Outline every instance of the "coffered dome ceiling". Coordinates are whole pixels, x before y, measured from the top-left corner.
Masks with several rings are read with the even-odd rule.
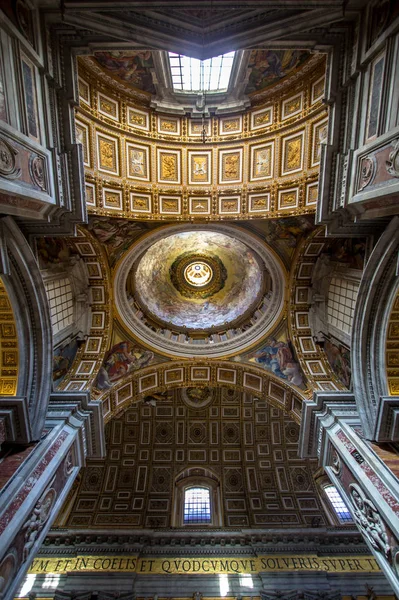
[[[191,226],[177,225],[160,229],[137,242],[122,259],[117,267],[114,282],[116,303],[121,320],[138,339],[156,351],[179,356],[219,356],[238,353],[262,338],[280,318],[284,305],[285,271],[280,261],[271,249],[257,238],[239,228],[227,225],[208,225]]]

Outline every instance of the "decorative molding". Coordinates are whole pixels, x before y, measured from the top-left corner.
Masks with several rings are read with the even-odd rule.
[[[10,179],[18,179],[21,175],[21,168],[17,166],[16,161],[16,156],[18,155],[18,151],[7,141],[2,137],[0,139],[0,176]]]

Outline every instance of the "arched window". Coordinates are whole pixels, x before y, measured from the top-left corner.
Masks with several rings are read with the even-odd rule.
[[[173,502],[172,519],[172,527],[191,526],[219,527],[223,525],[221,494],[221,488],[219,478],[212,472],[208,469],[196,467],[186,469],[177,476],[175,483]]]
[[[331,484],[323,488],[333,509],[338,518],[339,522],[342,524],[349,524],[354,523],[350,512],[340,494],[335,486]]]
[[[198,524],[211,523],[211,509],[210,492],[209,488],[203,487],[190,487],[185,489],[184,496],[184,501],[183,524]]]

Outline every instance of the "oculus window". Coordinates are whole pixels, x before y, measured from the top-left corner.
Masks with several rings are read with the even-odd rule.
[[[174,91],[191,92],[223,92],[227,90],[229,83],[235,53],[234,51],[219,56],[213,57],[204,61],[179,54],[169,52],[169,59]]]
[[[184,509],[183,524],[196,524],[211,523],[210,491],[208,488],[198,487],[191,487],[186,489],[184,495]]]
[[[325,492],[338,518],[341,523],[352,523],[353,521],[352,517],[346,505],[335,486],[331,485],[324,488]]]

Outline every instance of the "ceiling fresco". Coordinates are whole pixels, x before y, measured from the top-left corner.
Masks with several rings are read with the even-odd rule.
[[[100,369],[96,380],[94,386],[101,390],[111,388],[114,383],[130,373],[146,367],[154,361],[154,353],[138,346],[129,341],[121,341],[113,346],[105,355],[103,364]]]
[[[292,50],[275,50],[259,49],[252,51],[250,57],[248,65],[249,75],[248,83],[245,90],[247,94],[263,90],[273,85],[282,79],[294,73],[311,55],[310,51]]]
[[[145,51],[109,51],[95,52],[94,57],[98,62],[108,73],[141,90],[153,94],[156,92],[152,80],[151,69],[154,69],[154,63],[152,53],[149,49]]]
[[[224,234],[206,231],[190,231],[168,236],[158,241],[146,251],[132,271],[128,281],[128,292],[134,295],[140,305],[158,320],[167,325],[188,329],[206,330],[239,321],[259,299],[264,287],[264,278],[262,269],[253,251],[237,239]],[[201,263],[207,264],[210,274],[210,281],[198,287],[190,284],[190,268],[199,267]]]
[[[298,362],[295,357],[293,346],[287,336],[282,336],[277,339],[274,337],[267,338],[260,347],[246,358],[249,362],[253,362],[277,376],[301,388],[305,388],[305,378]]]
[[[249,57],[247,70],[248,75],[248,81],[244,93],[249,94],[263,90],[271,86],[295,73],[311,55],[311,51],[303,50],[278,50],[259,49],[245,52]],[[95,52],[94,57],[97,62],[104,70],[108,74],[119,79],[133,87],[151,94],[156,93],[152,74],[155,70],[154,56],[152,50],[138,51],[115,51],[107,51]],[[196,20],[203,18],[199,14]]]
[[[98,240],[103,246],[106,249],[111,265],[116,261],[120,254],[127,250],[136,239],[154,227],[151,223],[140,223],[118,218],[100,217],[89,216],[88,229]]]

